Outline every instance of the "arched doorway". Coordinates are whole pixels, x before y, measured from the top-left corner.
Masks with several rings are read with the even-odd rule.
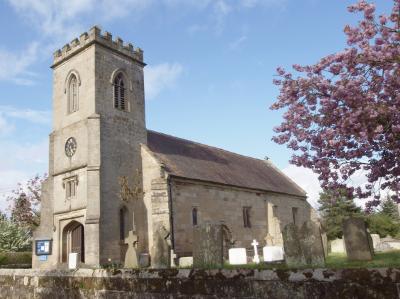
[[[80,223],[76,221],[73,221],[67,225],[63,230],[62,262],[68,262],[69,253],[78,253],[79,257],[78,259],[83,263],[85,262],[84,234],[84,226]]]

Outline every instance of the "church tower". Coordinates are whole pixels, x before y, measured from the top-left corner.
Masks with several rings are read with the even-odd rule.
[[[144,101],[143,54],[142,50],[125,43],[119,37],[113,40],[111,34],[106,31],[103,35],[97,26],[54,53],[53,72],[53,130],[50,135],[49,152],[49,178],[43,185],[42,200],[41,224],[34,234],[33,268],[58,268],[66,265],[70,253],[77,253],[81,262],[91,266],[97,266],[109,263],[122,263],[126,246],[124,240],[130,230],[135,231],[139,238],[139,250],[146,251],[145,236],[141,237],[141,233],[147,231],[145,219],[141,219],[145,212],[139,201],[125,201],[121,199],[119,179],[124,176],[131,177],[136,174],[140,186],[141,178],[141,167],[140,144],[146,144],[145,105]],[[49,240],[52,248],[45,258],[37,253],[38,241]]]

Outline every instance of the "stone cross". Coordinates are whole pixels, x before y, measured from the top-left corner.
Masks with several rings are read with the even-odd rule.
[[[258,253],[257,245],[259,245],[259,243],[254,239],[252,243],[251,244],[254,248],[254,255],[253,262],[258,264],[259,262],[260,264],[260,261]]]
[[[175,260],[177,257],[177,255],[175,254],[173,249],[171,249],[170,253],[170,257],[171,261],[170,266],[174,268],[176,267]]]
[[[137,268],[138,266],[138,261],[136,249],[136,245],[138,241],[138,236],[131,231],[130,230],[127,238],[125,238],[125,244],[128,245],[128,248],[125,255],[124,266],[126,268]]]

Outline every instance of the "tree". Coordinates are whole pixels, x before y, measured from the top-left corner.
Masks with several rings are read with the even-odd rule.
[[[385,189],[395,191],[392,199],[399,200],[398,193],[400,189],[400,59],[400,21],[399,12],[400,0],[393,0],[393,9],[389,15],[376,16],[374,5],[363,0],[347,8],[351,12],[361,12],[365,15],[355,28],[347,25],[344,29],[349,47],[340,52],[324,57],[317,64],[305,66],[293,65],[297,77],[281,68],[277,68],[278,78],[273,81],[280,89],[280,94],[270,109],[286,109],[283,122],[274,130],[278,134],[272,139],[279,144],[285,144],[294,151],[291,163],[311,169],[318,174],[322,187],[331,190],[346,190],[349,198],[366,198],[374,196],[368,204],[368,208],[379,205],[380,192]],[[368,182],[364,187],[360,186],[352,187],[349,179],[357,172],[365,172]]]
[[[367,221],[369,229],[371,233],[379,234],[381,238],[382,237],[390,236],[395,237],[399,237],[400,235],[400,227],[398,222],[394,221],[393,220],[390,216],[377,212],[379,213],[373,213],[368,216]]]
[[[399,213],[397,205],[391,198],[388,194],[386,198],[386,199],[381,202],[380,207],[380,211],[379,213],[383,215],[387,215],[392,221],[399,222],[400,220]]]
[[[42,182],[47,178],[46,174],[42,176],[37,175],[33,178],[29,180],[24,184],[19,183],[17,187],[7,199],[10,203],[12,221],[22,226],[27,227],[31,230],[39,225],[40,213],[40,204],[41,188]]]
[[[25,251],[30,250],[31,244],[31,233],[29,229],[25,227],[21,226],[17,223],[10,220],[4,217],[0,221],[0,252],[10,252]]]
[[[343,220],[351,216],[363,216],[361,209],[355,205],[353,201],[347,198],[344,191],[338,196],[334,192],[327,191],[320,193],[320,198],[318,202],[320,205],[318,210],[319,210],[322,217],[322,224],[326,231],[327,236],[330,241],[337,238],[341,238],[343,234],[342,228],[342,224]]]
[[[368,225],[371,233],[376,233],[383,237],[390,235],[391,236],[396,237],[400,236],[400,218],[398,212],[396,203],[391,199],[389,195],[387,195],[386,199],[382,200],[378,209],[374,212],[369,215],[367,219]]]

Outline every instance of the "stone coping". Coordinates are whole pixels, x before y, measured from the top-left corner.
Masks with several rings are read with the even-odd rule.
[[[206,280],[211,279],[224,280],[239,279],[261,281],[311,282],[320,282],[349,281],[359,282],[364,284],[371,280],[381,280],[387,283],[400,283],[400,268],[371,268],[367,269],[363,268],[351,269],[335,269],[322,268],[316,269],[283,270],[281,269],[269,270],[245,269],[236,269],[232,270],[222,269],[209,270],[191,269],[165,269],[161,270],[153,269],[140,270],[118,269],[89,269],[67,270],[47,270],[25,269],[0,269],[0,276],[11,276],[16,277],[20,276],[29,277],[71,277],[82,278],[86,277],[97,278],[107,278],[158,279]]]

